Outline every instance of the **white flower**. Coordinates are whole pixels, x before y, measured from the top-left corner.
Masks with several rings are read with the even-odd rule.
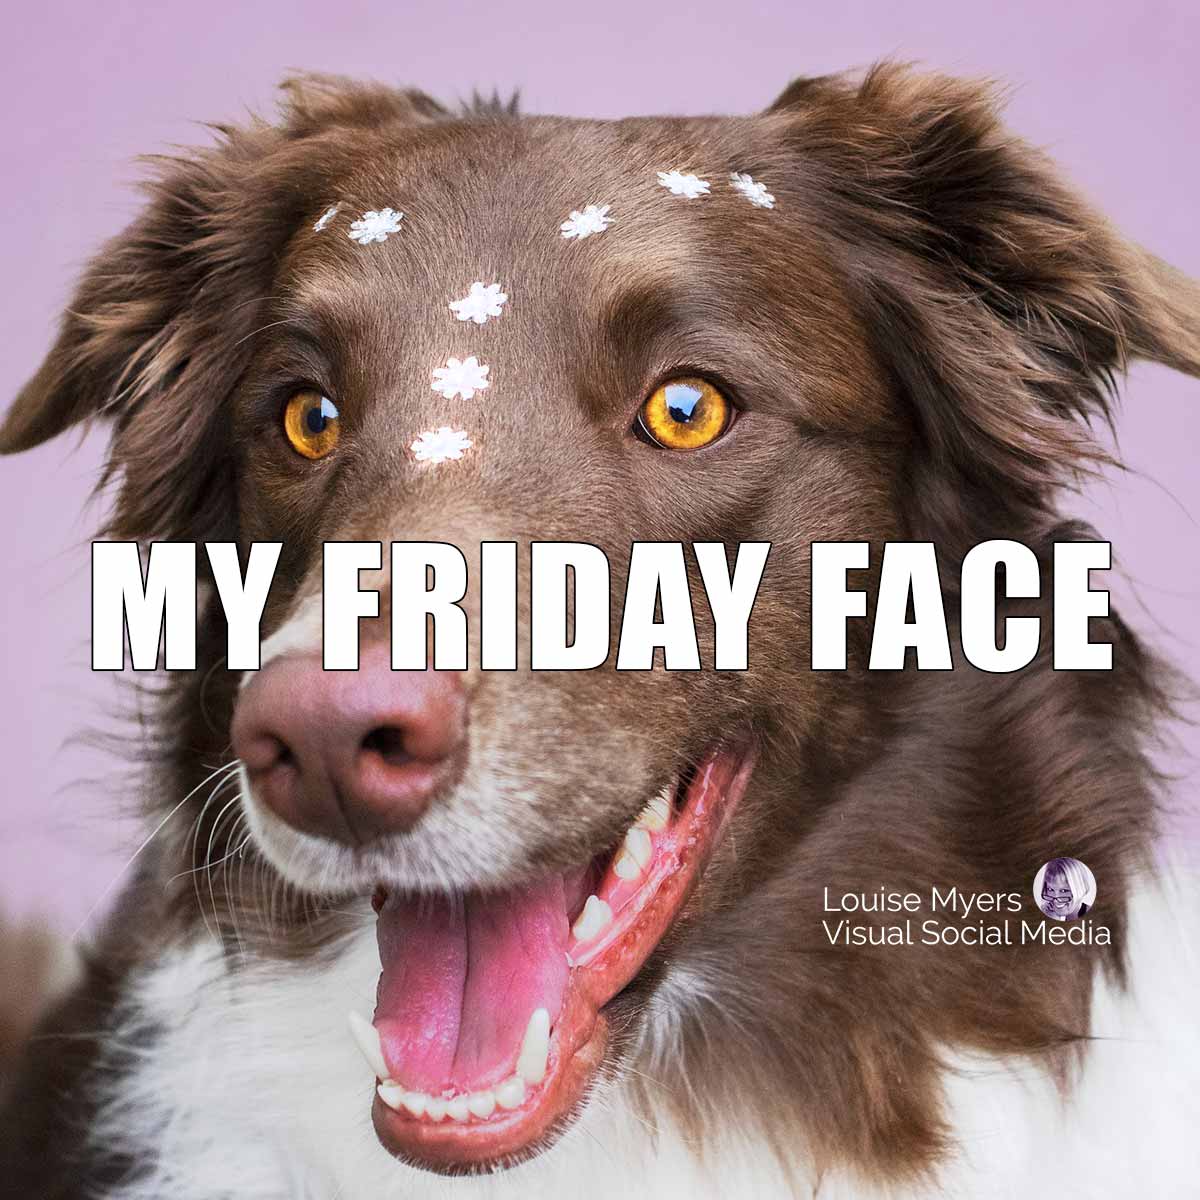
[[[674,169],[668,172],[658,171],[658,180],[661,186],[669,190],[672,194],[682,196],[688,199],[693,199],[708,194],[710,190],[710,184],[694,174],[686,174]]]
[[[562,238],[582,240],[595,233],[603,232],[612,222],[614,218],[608,216],[610,205],[599,206],[590,203],[582,211],[574,210],[570,213],[569,218],[560,225]]]
[[[482,391],[489,386],[488,374],[489,366],[480,364],[474,355],[462,360],[452,357],[448,358],[446,366],[433,371],[433,389],[448,399],[453,399],[457,395],[466,400],[471,400],[477,391]]]
[[[775,203],[775,197],[767,191],[765,184],[755,181],[749,174],[733,172],[730,176],[731,185],[756,207],[772,209]]]
[[[410,447],[418,461],[427,461],[436,465],[448,460],[460,460],[464,452],[472,446],[472,442],[466,431],[457,430],[444,426],[434,431],[424,431],[412,442]]]
[[[334,204],[325,211],[314,224],[313,229],[316,232],[322,232],[332,220],[338,211],[340,205]]]
[[[486,285],[479,281],[472,283],[467,296],[451,302],[449,306],[460,321],[472,321],[478,325],[482,325],[491,317],[498,317],[508,297],[501,289],[501,285],[497,283]]]
[[[404,213],[395,211],[389,207],[378,211],[372,210],[364,212],[361,218],[352,223],[348,236],[361,245],[385,241],[388,235],[399,231]]]

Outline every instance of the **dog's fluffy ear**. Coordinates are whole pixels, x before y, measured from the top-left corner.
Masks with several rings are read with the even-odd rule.
[[[0,429],[0,453],[28,449],[80,422],[99,417],[115,423],[108,471],[122,482],[110,531],[132,537],[169,536],[197,541],[213,535],[228,515],[230,489],[218,487],[220,473],[229,469],[226,399],[244,370],[270,294],[278,256],[299,225],[337,197],[331,191],[354,143],[354,130],[423,122],[444,115],[440,107],[420,94],[322,76],[306,76],[285,81],[281,122],[215,127],[216,144],[180,157],[150,159],[156,175],[148,184],[149,203],[139,218],[95,257],[63,318],[58,338],[40,369],[19,394]]]
[[[1112,378],[1137,356],[1200,375],[1200,287],[1122,237],[1061,180],[1046,157],[1008,132],[1000,122],[995,88],[885,63],[860,78],[832,77],[796,80],[771,107],[782,123],[790,161],[804,179],[841,249],[846,269],[883,360],[914,407],[925,447],[940,469],[951,466],[1001,504],[1042,512],[1054,484],[1101,457],[1087,433],[1089,420],[1108,420]]]

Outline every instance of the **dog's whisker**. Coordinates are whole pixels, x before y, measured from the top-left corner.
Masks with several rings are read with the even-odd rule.
[[[226,907],[240,954],[245,955],[245,944],[242,933],[238,909],[239,905],[233,894],[232,885],[232,873],[227,864],[235,857],[240,859],[252,835],[247,831],[241,841],[227,854],[220,861],[225,897]],[[240,806],[236,811],[227,844],[234,843],[246,824],[245,810]],[[239,802],[244,798],[240,791],[237,798]]]
[[[209,923],[200,889],[199,878],[204,869],[207,858],[211,853],[211,842],[204,862],[198,862],[199,846],[198,841],[205,815],[231,781],[235,783],[238,777],[236,771],[222,778],[210,793],[201,812],[198,816],[192,838],[191,860],[197,869],[192,875],[194,896],[206,929],[210,936],[216,937],[217,933]]]
[[[244,911],[248,911],[251,917],[256,916],[258,911],[257,900],[257,886],[256,882],[259,869],[259,858],[253,851],[252,836],[248,834],[239,855],[237,872],[237,890]],[[244,880],[247,862],[247,857],[245,852],[246,848],[251,848],[251,886],[247,889],[244,885]]]
[[[645,1072],[626,1064],[622,1069],[625,1073],[631,1074],[664,1090],[673,1094],[675,1090],[663,1081]]]
[[[244,342],[256,336],[273,328],[285,325],[298,323],[296,318],[292,317],[287,317],[269,323],[259,327],[245,335],[236,342],[232,348],[235,349]]]
[[[77,939],[96,912],[105,901],[133,864],[191,798],[213,778],[225,771],[230,771],[238,765],[237,760],[218,768],[177,803],[161,820],[144,840],[139,845],[110,882],[103,890],[72,934],[71,941]]]
[[[201,863],[174,874],[167,879],[167,884],[194,874],[202,872],[214,865],[224,862],[228,857],[232,857],[232,853],[224,858],[217,860],[216,864]],[[206,802],[205,807],[201,812],[196,821],[196,832],[192,835],[195,838],[202,823],[204,813],[218,797],[219,793],[214,792]],[[222,814],[224,814],[229,805],[222,809]],[[241,799],[241,793],[235,798]]]
[[[238,814],[238,806],[241,796],[240,790],[226,802],[218,814],[211,828],[204,864],[204,873],[207,880],[207,889],[214,923],[220,930],[220,919],[217,907],[213,877],[213,866],[212,857],[215,844],[223,823],[232,814],[236,818]]]

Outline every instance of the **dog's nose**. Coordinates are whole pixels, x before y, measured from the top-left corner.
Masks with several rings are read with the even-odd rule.
[[[449,773],[465,738],[467,702],[462,677],[457,671],[392,671],[388,646],[378,643],[362,646],[358,671],[325,671],[319,657],[295,656],[273,660],[246,684],[239,697],[232,729],[233,750],[246,766],[257,797],[295,829],[359,845],[379,836],[409,829],[419,820]]]

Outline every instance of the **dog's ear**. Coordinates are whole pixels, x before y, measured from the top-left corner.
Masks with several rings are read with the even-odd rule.
[[[797,80],[770,109],[783,126],[790,167],[805,181],[832,234],[882,359],[913,406],[928,462],[984,492],[990,505],[1008,506],[1026,518],[1046,512],[1053,487],[1103,457],[1087,433],[1090,420],[1109,420],[1112,380],[1132,358],[1152,359],[1200,375],[1200,287],[1122,237],[1061,180],[1046,157],[1005,130],[998,116],[997,95],[992,87],[883,63],[859,79],[836,77]]]
[[[28,449],[81,422],[101,417],[114,423],[108,473],[121,481],[110,531],[127,537],[202,540],[227,524],[232,488],[219,486],[229,466],[226,399],[244,371],[267,303],[281,250],[300,225],[336,199],[334,182],[353,149],[355,131],[433,120],[446,115],[435,102],[421,94],[323,76],[305,76],[285,81],[281,122],[215,127],[216,145],[176,157],[150,158],[155,174],[147,186],[149,202],[137,221],[100,251],[84,275],[45,362],[19,394],[0,429],[0,453]]]

